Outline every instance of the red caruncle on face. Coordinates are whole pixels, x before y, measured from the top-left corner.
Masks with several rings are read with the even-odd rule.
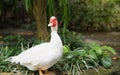
[[[55,18],[51,18],[50,21],[51,24],[52,22],[52,26],[50,27],[55,27],[58,23],[57,19]]]

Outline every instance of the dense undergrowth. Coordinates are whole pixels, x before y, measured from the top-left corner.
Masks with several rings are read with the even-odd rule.
[[[60,61],[51,68],[51,70],[66,72],[71,73],[73,75],[79,75],[86,69],[93,69],[98,72],[99,72],[98,69],[101,65],[102,66],[105,68],[110,68],[112,65],[112,61],[110,55],[110,53],[115,53],[115,50],[112,48],[108,46],[100,46],[99,44],[95,43],[85,43],[82,37],[78,34],[74,32],[67,31],[66,33],[66,37],[62,38],[64,37],[61,35],[62,39],[66,39],[63,41],[64,45],[64,52],[63,56]],[[18,55],[21,52],[37,44],[39,44],[44,41],[41,41],[33,37],[28,38],[25,38],[19,35],[9,35],[11,36],[7,36],[1,39],[0,40],[0,72],[14,72],[12,71],[19,72],[27,72],[29,71],[25,68],[19,65],[13,64],[8,63],[10,62],[3,61],[7,58],[14,55]]]
[[[69,28],[74,30],[78,31],[82,30],[80,31],[119,31],[120,29],[120,13],[119,15],[120,11],[120,1],[118,0],[71,0],[70,3],[71,10],[70,14],[71,14],[70,24]]]

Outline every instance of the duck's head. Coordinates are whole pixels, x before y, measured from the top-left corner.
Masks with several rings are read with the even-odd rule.
[[[58,22],[56,17],[54,16],[53,15],[50,19],[48,26],[50,26],[52,30],[58,31],[57,30],[58,26]]]

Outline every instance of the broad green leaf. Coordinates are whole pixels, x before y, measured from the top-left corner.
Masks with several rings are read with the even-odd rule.
[[[101,64],[102,62],[103,67],[108,68],[110,68],[112,66],[112,62],[110,57],[105,56],[105,58],[104,56],[101,60]]]
[[[76,51],[72,51],[68,52],[67,57],[69,59],[73,58],[74,57],[75,58],[82,55],[85,56],[85,52],[82,50],[74,50]]]
[[[65,45],[63,47],[63,51],[64,53],[68,53],[70,50],[69,46]]]
[[[92,50],[89,51],[89,56],[93,58],[93,59],[97,59],[97,57],[96,53]]]
[[[104,50],[112,52],[114,54],[116,54],[115,50],[111,47],[109,46],[102,46],[101,49]]]
[[[74,55],[73,51],[69,52],[67,55],[67,59],[71,59],[75,56]]]
[[[76,50],[76,53],[81,56],[85,56],[86,54],[86,50],[82,49],[83,50]]]
[[[24,0],[25,4],[25,7],[28,12],[29,6],[29,0]]]
[[[96,53],[100,55],[102,54],[102,51],[100,46],[97,46],[92,49],[95,50]]]

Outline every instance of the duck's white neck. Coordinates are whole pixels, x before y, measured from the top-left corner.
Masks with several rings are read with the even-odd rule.
[[[59,36],[60,35],[58,35],[56,30],[51,30],[51,38],[50,42],[52,42],[56,41]]]
[[[51,32],[56,31],[56,33],[58,29],[58,25],[54,26],[56,27],[51,27]]]
[[[56,43],[54,44],[58,43],[62,43],[60,38],[58,34],[56,28],[54,31],[54,28],[53,30],[51,26],[51,36],[50,43]]]

